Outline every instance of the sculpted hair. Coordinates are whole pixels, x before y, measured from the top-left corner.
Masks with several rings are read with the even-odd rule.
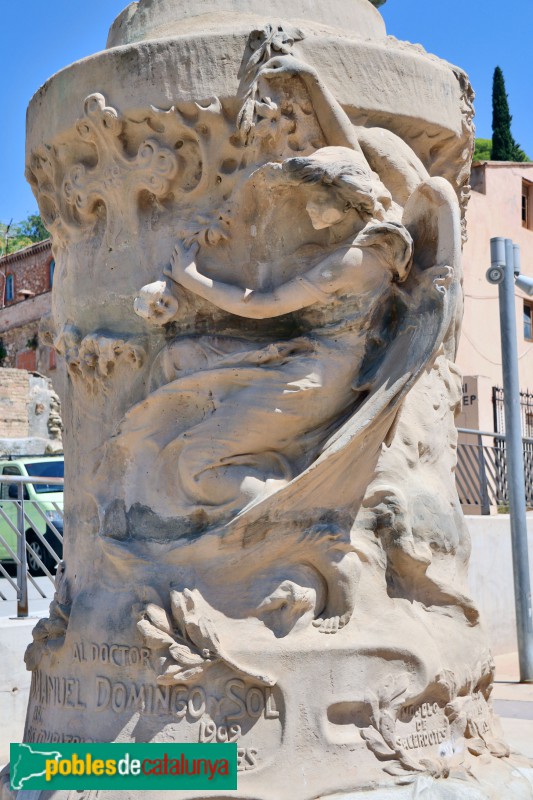
[[[357,210],[365,217],[375,217],[382,218],[383,213],[391,206],[391,195],[376,174],[359,162],[358,154],[346,148],[334,147],[326,147],[311,156],[290,158],[283,162],[282,169],[291,182],[298,184],[320,184],[333,187],[344,201]]]

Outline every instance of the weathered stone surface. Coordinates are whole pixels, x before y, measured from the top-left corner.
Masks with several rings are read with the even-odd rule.
[[[466,585],[469,542],[453,481],[456,439],[453,417],[460,400],[460,377],[453,363],[461,315],[461,221],[472,141],[471,91],[463,72],[385,36],[371,4],[247,3],[253,19],[223,20],[243,7],[237,0],[212,6],[225,13],[209,17],[212,5],[142,0],[114,23],[110,49],[60,72],[35,96],[29,111],[28,174],[53,237],[56,266],[51,337],[69,369],[64,399],[69,476],[82,491],[66,493],[65,559],[49,619],[41,624],[26,659],[34,676],[25,737],[30,740],[238,741],[240,797],[257,800],[365,796],[452,796],[461,779],[465,797],[493,797],[490,786],[515,780],[489,701],[494,667]],[[494,778],[475,783],[482,770]]]
[[[278,18],[286,23],[310,25],[316,28],[329,30],[337,34],[340,29],[350,34],[366,38],[384,38],[385,28],[382,18],[366,0],[350,0],[349,4],[341,0],[329,0],[319,4],[311,0],[294,0],[289,4],[281,0],[270,0],[267,7],[262,0],[205,0],[201,3],[192,4],[184,0],[143,0],[131,4],[117,17],[110,30],[107,46],[112,47],[150,39],[189,34],[197,32],[204,36],[206,32],[214,32],[218,34],[225,29],[232,30],[247,24],[260,28]]]
[[[41,375],[18,369],[0,368],[0,455],[36,455],[61,451],[62,447],[61,435],[62,427],[59,398],[53,389],[49,379]]]

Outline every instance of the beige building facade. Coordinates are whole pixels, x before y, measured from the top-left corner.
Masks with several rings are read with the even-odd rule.
[[[533,163],[478,162],[473,165],[471,178],[472,192],[467,214],[468,239],[463,252],[464,276],[464,318],[457,360],[457,364],[463,375],[462,411],[456,419],[457,428],[505,435],[505,428],[498,286],[489,284],[486,273],[490,265],[490,240],[494,237],[508,238],[521,247],[521,274],[533,279]],[[456,478],[458,491],[465,513],[494,513],[508,511],[507,471],[504,439],[493,435],[468,435],[460,432]],[[523,436],[533,439],[533,300],[515,286],[515,300],[522,426]],[[524,449],[526,503],[533,507],[533,442],[525,442]]]
[[[457,426],[486,431],[502,431],[501,402],[493,403],[493,387],[502,387],[502,379],[498,287],[487,283],[486,272],[490,264],[490,238],[499,236],[511,239],[521,247],[521,274],[533,278],[533,163],[479,162],[473,165],[471,182],[473,190],[467,212],[468,240],[463,251],[465,311],[457,362],[463,374],[463,407]],[[515,295],[520,384],[522,392],[533,391],[533,300],[516,287]],[[528,420],[528,409],[524,409],[524,435],[533,436],[533,416]]]

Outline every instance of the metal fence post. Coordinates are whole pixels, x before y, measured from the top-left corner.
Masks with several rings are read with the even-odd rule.
[[[18,484],[17,526],[19,534],[17,542],[17,554],[19,561],[17,568],[17,617],[22,618],[28,617],[28,597],[27,574],[26,545],[24,505],[24,485],[21,480]]]
[[[480,491],[481,513],[483,515],[490,515],[490,503],[488,489],[485,461],[485,457],[483,445],[482,435],[480,432],[477,437],[478,441],[478,455],[479,471]]]
[[[502,361],[509,500],[517,630],[520,677],[521,682],[533,681],[533,626],[527,533],[521,417],[521,404],[518,369],[515,293],[514,256],[513,243],[510,239],[492,238],[491,243],[491,255],[492,267],[503,268],[503,279],[498,285],[499,297]]]

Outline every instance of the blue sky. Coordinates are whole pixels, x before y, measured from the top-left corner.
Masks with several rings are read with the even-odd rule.
[[[74,0],[4,0],[1,10],[2,42],[0,49],[0,74],[2,78],[2,110],[0,130],[0,221],[19,220],[36,211],[36,203],[24,178],[24,134],[26,106],[32,95],[48,77],[71,62],[104,48],[109,26],[114,18],[127,4],[127,0],[91,0],[87,3]],[[479,137],[491,137],[491,84],[494,67],[499,64],[503,70],[513,116],[513,136],[533,159],[533,85],[529,55],[529,44],[533,27],[533,0],[445,0],[390,0],[381,8],[389,33],[398,38],[421,43],[428,50],[464,68],[470,76],[476,92],[476,123]]]

